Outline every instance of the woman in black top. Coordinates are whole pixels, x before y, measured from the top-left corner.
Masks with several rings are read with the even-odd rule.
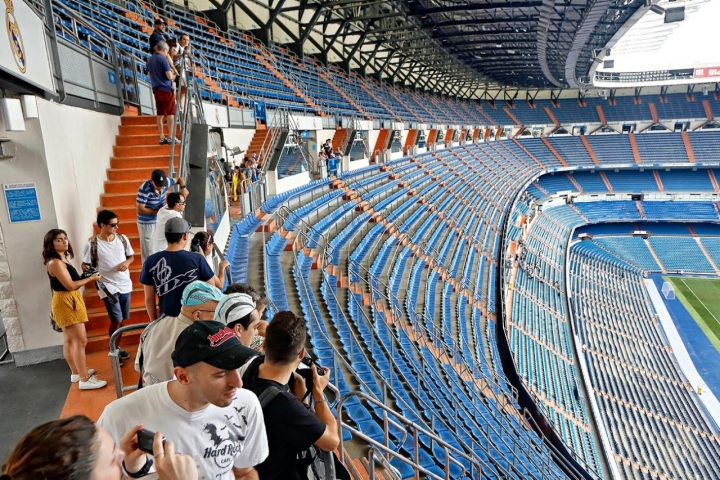
[[[73,256],[73,251],[65,231],[60,229],[52,229],[45,235],[42,255],[47,269],[53,296],[51,310],[55,321],[63,331],[63,354],[71,369],[71,383],[79,382],[79,389],[84,390],[103,388],[107,382],[97,379],[94,375],[94,370],[88,369],[86,364],[85,349],[87,342],[86,332],[84,323],[88,321],[87,313],[80,289],[89,283],[101,279],[97,273],[88,278],[82,279],[75,268],[69,261]]]

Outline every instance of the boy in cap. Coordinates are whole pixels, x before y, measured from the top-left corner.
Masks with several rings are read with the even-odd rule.
[[[171,356],[175,343],[181,332],[197,321],[208,321],[213,319],[215,309],[223,296],[220,290],[204,281],[196,280],[187,285],[182,293],[180,313],[176,316],[163,316],[149,324],[141,335],[135,363],[135,370],[142,375],[144,385],[150,385],[171,380],[173,376],[173,367]]]
[[[143,263],[152,251],[153,234],[156,226],[158,212],[164,205],[169,189],[175,184],[175,180],[168,178],[162,169],[157,169],[152,172],[150,180],[145,181],[140,187],[136,199],[136,207],[138,231],[140,239],[141,256]],[[180,193],[187,198],[188,192],[184,180],[178,177],[177,182],[180,187]]]
[[[172,357],[176,379],[147,387],[110,403],[105,409],[98,422],[119,443],[125,433],[141,423],[150,431],[161,431],[169,441],[173,441],[178,452],[192,456],[209,478],[221,480],[242,479],[258,479],[254,466],[262,462],[269,455],[263,416],[257,397],[251,392],[242,389],[242,381],[237,369],[242,365],[239,355],[240,343],[231,330],[221,323],[210,321],[202,321],[194,323],[182,332],[176,342]],[[148,457],[146,463],[153,460]]]
[[[155,320],[158,316],[155,296],[159,297],[159,315],[178,316],[181,310],[181,297],[186,286],[196,280],[205,281],[217,287],[223,286],[221,282],[214,273],[203,256],[185,250],[188,241],[191,225],[182,218],[172,218],[165,224],[165,236],[168,243],[167,249],[149,256],[144,262],[139,281],[144,285],[145,305],[150,321]]]

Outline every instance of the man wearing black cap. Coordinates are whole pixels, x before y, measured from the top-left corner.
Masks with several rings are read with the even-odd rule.
[[[152,54],[155,52],[157,44],[162,41],[165,41],[166,39],[164,34],[166,26],[165,22],[161,18],[157,18],[154,22],[154,29],[149,39],[149,44],[150,48],[149,53]]]
[[[222,323],[211,321],[193,322],[177,339],[172,357],[175,379],[146,387],[111,403],[106,407],[98,422],[118,444],[125,433],[141,423],[146,430],[162,432],[166,438],[174,443],[177,451],[193,457],[207,478],[223,480],[239,479],[250,480],[259,478],[254,466],[262,462],[269,455],[262,410],[256,396],[243,388],[238,369],[246,359],[241,353],[242,345],[233,332]]]
[[[196,280],[205,281],[218,288],[222,288],[222,283],[211,269],[204,256],[185,250],[191,226],[188,222],[181,218],[176,217],[169,220],[165,226],[165,237],[168,244],[167,249],[149,256],[143,265],[139,280],[144,287],[145,304],[150,322],[162,315],[177,317],[181,310],[181,303],[183,291],[187,285]],[[159,316],[155,308],[156,294],[159,299]]]
[[[170,188],[175,184],[175,180],[168,178],[162,169],[155,169],[151,175],[151,179],[147,180],[140,187],[136,199],[136,207],[138,231],[140,239],[141,256],[143,263],[152,251],[153,236],[157,220],[157,213],[164,206],[167,194]],[[185,198],[189,193],[182,178],[178,178],[177,182],[180,187],[180,192]]]

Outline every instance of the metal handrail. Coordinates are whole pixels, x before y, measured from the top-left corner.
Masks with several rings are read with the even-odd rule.
[[[125,393],[123,392],[132,391],[138,388],[138,384],[129,385],[127,386],[123,385],[122,381],[121,360],[119,356],[120,352],[120,349],[117,344],[120,336],[124,333],[139,330],[144,330],[151,322],[135,324],[118,328],[111,336],[109,342],[109,351],[108,355],[110,359],[117,398],[121,398]]]
[[[385,454],[386,459],[392,457],[412,467],[416,475],[422,474],[431,479],[440,480],[450,480],[450,465],[454,464],[460,467],[462,477],[467,476],[471,478],[480,478],[486,466],[485,462],[475,456],[471,456],[459,450],[446,442],[431,431],[393,410],[373,397],[361,392],[351,392],[342,397],[337,405],[338,418],[341,418],[342,411],[345,404],[349,399],[358,398],[365,402],[372,404],[383,412],[383,419],[384,443],[377,442],[360,431],[342,422],[338,422],[338,434],[341,439],[343,428],[353,435],[364,440]],[[445,455],[445,465],[444,478],[428,470],[399,453],[389,447],[388,415],[391,415],[397,419],[396,426],[398,422],[405,426],[403,430],[412,432],[414,458],[419,458],[419,435],[425,436],[440,447]],[[471,465],[471,471],[467,472],[460,458]],[[340,441],[339,450],[339,457],[343,458],[344,445]],[[374,478],[374,468],[371,468],[369,474]]]

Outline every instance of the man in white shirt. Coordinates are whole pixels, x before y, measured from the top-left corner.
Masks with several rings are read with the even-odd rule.
[[[165,224],[172,218],[182,218],[186,203],[186,196],[176,192],[172,192],[167,195],[167,205],[159,210],[157,214],[157,218],[156,227],[153,234],[153,240],[150,255],[166,249],[168,245],[165,235]]]
[[[223,293],[218,289],[204,281],[196,280],[187,285],[183,291],[181,302],[182,307],[180,313],[177,317],[163,316],[149,324],[141,335],[135,362],[135,370],[142,375],[144,385],[150,385],[171,380],[173,376],[174,367],[171,356],[175,343],[181,332],[196,321],[212,320],[218,303],[223,297]]]
[[[262,411],[258,399],[253,393],[243,389],[238,369],[245,360],[239,353],[241,345],[234,333],[222,323],[211,321],[195,322],[181,333],[176,342],[172,356],[176,379],[143,388],[132,394],[114,401],[106,407],[98,422],[118,443],[126,432],[141,423],[148,430],[161,431],[167,439],[173,441],[178,452],[192,456],[207,474],[207,478],[219,480],[254,480],[259,478],[254,467],[268,457],[268,447]]]
[[[122,325],[124,321],[129,319],[131,294],[133,287],[130,276],[129,267],[134,261],[134,251],[126,236],[116,233],[119,226],[118,216],[110,210],[102,210],[98,214],[96,219],[100,232],[89,240],[85,245],[83,251],[83,270],[92,267],[97,269],[103,278],[102,282],[107,292],[98,288],[98,294],[104,302],[110,322],[109,331],[110,336]],[[121,349],[119,355],[121,361],[130,358],[128,353]]]

